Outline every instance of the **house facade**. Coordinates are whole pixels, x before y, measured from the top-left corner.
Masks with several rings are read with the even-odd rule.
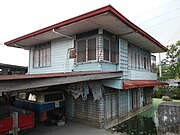
[[[153,99],[151,98],[153,87],[159,85],[166,85],[164,83],[157,81],[157,75],[152,72],[151,63],[151,53],[156,53],[165,52],[167,49],[147,33],[131,22],[110,5],[98,9],[90,12],[50,26],[4,43],[8,46],[23,48],[29,50],[29,60],[28,73],[31,78],[46,75],[44,76],[62,74],[55,80],[49,81],[48,85],[44,83],[43,85],[34,86],[34,88],[57,86],[63,85],[63,89],[66,94],[66,112],[67,118],[87,123],[95,126],[108,128],[124,121],[150,107]],[[89,76],[82,78],[82,75],[87,72]],[[67,81],[62,81],[58,80],[63,76]],[[80,76],[68,79],[70,76],[74,76],[74,74]],[[31,87],[28,85],[27,89]]]

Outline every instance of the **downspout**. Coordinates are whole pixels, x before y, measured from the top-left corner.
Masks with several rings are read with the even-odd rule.
[[[74,46],[74,43],[75,39],[73,37],[63,34],[58,31],[54,29],[51,31],[54,31],[52,32],[61,36],[63,36],[67,38],[72,39],[72,46]],[[66,53],[64,65],[64,74],[66,72],[66,68],[67,62],[69,51],[70,49],[74,49],[73,48],[69,48]]]
[[[28,74],[30,74],[30,67],[33,66],[33,64],[32,65],[30,65],[31,64],[31,59],[33,61],[34,58],[32,58],[33,57],[33,55],[31,55],[32,54],[31,51],[32,51],[31,48],[29,49],[29,63],[28,63],[29,65],[28,65]],[[32,57],[31,56],[32,56]]]

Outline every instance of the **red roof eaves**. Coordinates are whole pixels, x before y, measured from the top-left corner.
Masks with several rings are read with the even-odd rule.
[[[75,17],[61,22],[41,29],[31,33],[25,35],[9,41],[4,43],[4,44],[8,46],[9,45],[16,42],[30,37],[46,32],[51,30],[54,29],[64,26],[69,24],[74,23],[78,21],[86,19],[93,16],[107,12],[111,7],[110,5],[103,7],[92,11],[81,15]]]
[[[124,80],[124,81],[123,89],[127,89],[126,90],[128,89],[139,88],[147,87],[158,86],[168,85],[169,84],[165,82],[161,82],[156,80]]]
[[[127,25],[143,36],[144,36],[151,41],[157,45],[165,51],[169,50],[161,44],[147,33],[137,26],[130,21],[120,13],[114,8],[110,5],[107,6],[103,7],[92,11],[78,16],[64,21],[50,26],[36,31],[20,37],[9,41],[4,43],[5,45],[9,46],[11,44],[16,42],[27,38],[30,37],[46,32],[50,30],[58,28],[69,24],[74,23],[78,21],[82,20],[98,15],[106,12],[110,12],[112,13],[125,23]]]
[[[124,16],[120,13],[114,8],[111,6],[110,11],[121,20],[127,25],[133,29],[136,30],[134,31],[142,35],[143,36],[144,36],[151,41],[157,45],[165,51],[169,50],[164,46],[151,36],[140,28],[130,21]]]

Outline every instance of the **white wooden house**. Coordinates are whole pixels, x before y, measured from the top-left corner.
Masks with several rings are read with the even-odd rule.
[[[75,92],[74,98],[71,93],[66,95],[66,114],[69,119],[77,120],[94,125],[98,127],[110,127],[125,120],[150,107],[152,102],[151,96],[153,87],[157,85],[166,85],[164,83],[157,81],[157,75],[151,72],[151,53],[159,53],[167,51],[167,48],[162,45],[155,39],[136,25],[131,22],[110,5],[101,8],[44,28],[31,33],[9,41],[4,44],[8,46],[21,48],[29,50],[29,60],[28,75],[8,77],[0,78],[0,83],[4,84],[0,86],[0,90],[11,91],[15,90],[41,88],[41,87],[60,86],[65,84],[66,90],[69,90],[70,93]],[[11,86],[8,86],[9,81],[11,81]],[[77,94],[82,95],[82,97],[77,95]]]

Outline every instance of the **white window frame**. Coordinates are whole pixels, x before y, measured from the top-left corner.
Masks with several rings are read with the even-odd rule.
[[[103,37],[103,61],[107,62],[111,62],[111,40],[109,38],[105,37]],[[104,39],[108,40],[109,42],[109,60],[105,60],[104,57]]]
[[[97,52],[97,36],[89,36],[91,37],[82,38],[77,40],[76,43],[76,48],[77,52],[76,50],[76,57],[77,55],[76,59],[76,63],[84,63],[93,62],[97,61],[97,54],[96,56]],[[96,46],[95,44],[96,47],[95,54],[96,52],[95,57],[96,57],[95,60],[88,60],[88,41],[89,39],[93,39],[93,37],[96,41],[95,40]],[[85,49],[86,47],[85,54],[86,59],[85,57],[85,61],[81,62],[78,62],[78,41],[82,41],[80,40],[85,40],[86,44],[85,42]]]
[[[33,68],[37,68],[50,67],[51,65],[51,42],[47,42],[49,43],[45,43],[34,46],[33,51],[32,49],[33,55]]]

